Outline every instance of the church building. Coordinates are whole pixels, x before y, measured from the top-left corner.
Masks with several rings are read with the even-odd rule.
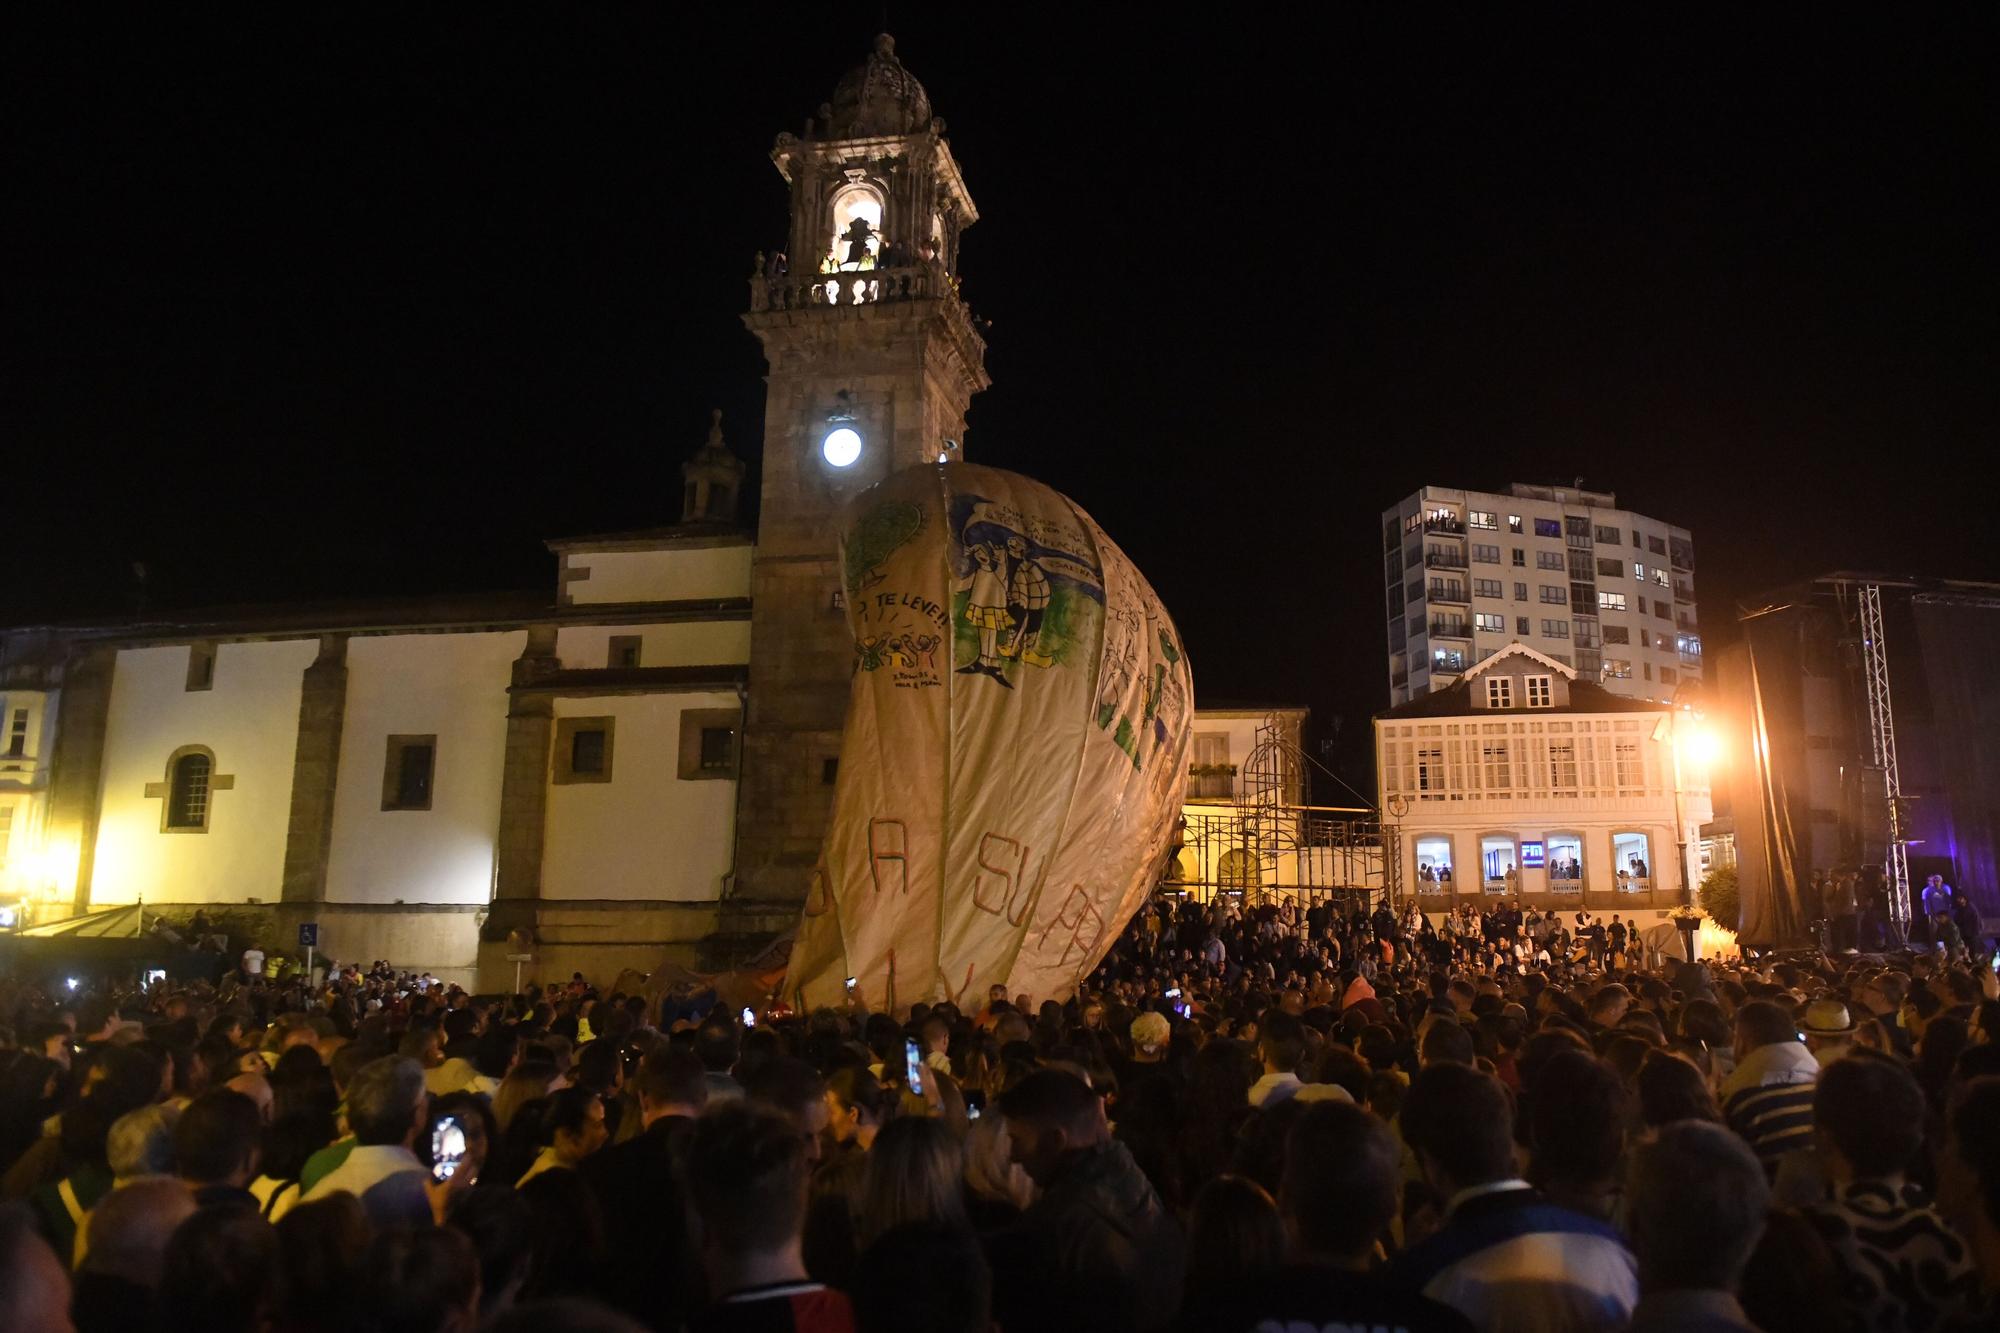
[[[771,158],[790,189],[789,252],[758,257],[744,318],[770,363],[758,531],[740,523],[745,471],[717,424],[686,465],[681,521],[663,528],[553,539],[554,584],[544,593],[170,615],[0,632],[0,900],[22,922],[135,903],[185,916],[197,906],[271,946],[290,948],[300,923],[317,923],[321,952],[344,961],[383,958],[473,986],[511,983],[516,958],[532,957],[531,976],[652,969],[673,946],[750,946],[794,924],[829,816],[852,659],[836,566],[835,520],[853,494],[909,464],[960,457],[968,402],[986,384],[983,341],[957,290],[958,238],[979,216],[927,95],[883,35],[798,134],[779,134]]]

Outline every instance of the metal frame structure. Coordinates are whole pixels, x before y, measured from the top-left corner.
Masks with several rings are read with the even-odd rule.
[[[1902,798],[1879,584],[1864,581],[1855,587],[1861,632],[1861,654],[1866,693],[1872,764],[1882,772],[1888,819],[1888,856],[1886,868],[1890,914],[1898,931],[1907,935],[1911,912],[1907,843],[1902,823]]]
[[[1169,861],[1158,892],[1212,902],[1219,895],[1240,896],[1246,905],[1287,898],[1308,906],[1329,896],[1386,895],[1391,904],[1400,904],[1399,858],[1385,854],[1388,829],[1377,810],[1365,807],[1316,806],[1309,799],[1309,760],[1272,715],[1259,724],[1253,748],[1242,769],[1242,789],[1231,803],[1193,806],[1184,813],[1179,851]]]

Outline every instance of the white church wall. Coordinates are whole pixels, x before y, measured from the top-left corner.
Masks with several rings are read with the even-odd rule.
[[[753,547],[747,541],[707,546],[677,544],[663,549],[639,551],[568,551],[563,559],[567,580],[564,586],[572,602],[580,604],[737,598],[749,596]]]
[[[681,715],[684,710],[737,709],[741,699],[733,692],[567,698],[556,700],[556,717],[612,717],[612,780],[550,785],[542,877],[543,899],[655,899],[695,902],[716,900],[732,861],[737,783],[734,779],[685,780],[678,777]]]
[[[486,903],[491,895],[512,664],[527,644],[525,631],[357,637],[347,645],[348,682],[328,868],[327,899],[337,903]],[[436,736],[430,810],[382,809],[388,738],[393,735]]]
[[[557,655],[566,669],[592,669],[608,666],[610,639],[615,636],[639,635],[642,639],[641,667],[741,664],[749,660],[751,622],[746,618],[734,621],[696,621],[664,624],[601,626],[568,626],[558,630]]]
[[[211,689],[188,690],[189,648],[184,645],[120,650],[112,683],[103,765],[103,785],[91,893],[94,906],[128,904],[142,897],[147,903],[277,901],[280,896],[297,739],[302,673],[318,654],[316,639],[218,644]],[[208,826],[203,832],[161,832],[163,797],[146,795],[148,784],[165,784],[169,756],[183,746],[205,746],[214,753],[214,773],[230,785],[211,793]]]

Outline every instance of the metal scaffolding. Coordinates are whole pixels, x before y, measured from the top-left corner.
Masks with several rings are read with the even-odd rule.
[[[1377,811],[1364,807],[1315,806],[1308,801],[1308,758],[1273,716],[1260,723],[1236,796],[1227,803],[1189,805],[1183,816],[1180,847],[1169,861],[1158,891],[1208,902],[1220,895],[1238,896],[1247,904],[1291,899],[1307,906],[1329,897],[1375,901],[1378,894],[1397,902],[1397,858],[1383,856],[1384,826]]]
[[[1866,691],[1872,765],[1881,772],[1888,817],[1888,853],[1886,871],[1890,914],[1899,933],[1907,936],[1911,910],[1907,846],[1903,824],[1902,798],[1879,585],[1871,582],[1857,584],[1857,603],[1861,625],[1861,654]]]

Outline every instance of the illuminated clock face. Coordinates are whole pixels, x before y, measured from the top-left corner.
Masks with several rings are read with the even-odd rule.
[[[862,438],[851,426],[836,426],[824,436],[821,447],[822,455],[827,464],[836,468],[845,468],[853,464],[859,457],[862,447]]]

